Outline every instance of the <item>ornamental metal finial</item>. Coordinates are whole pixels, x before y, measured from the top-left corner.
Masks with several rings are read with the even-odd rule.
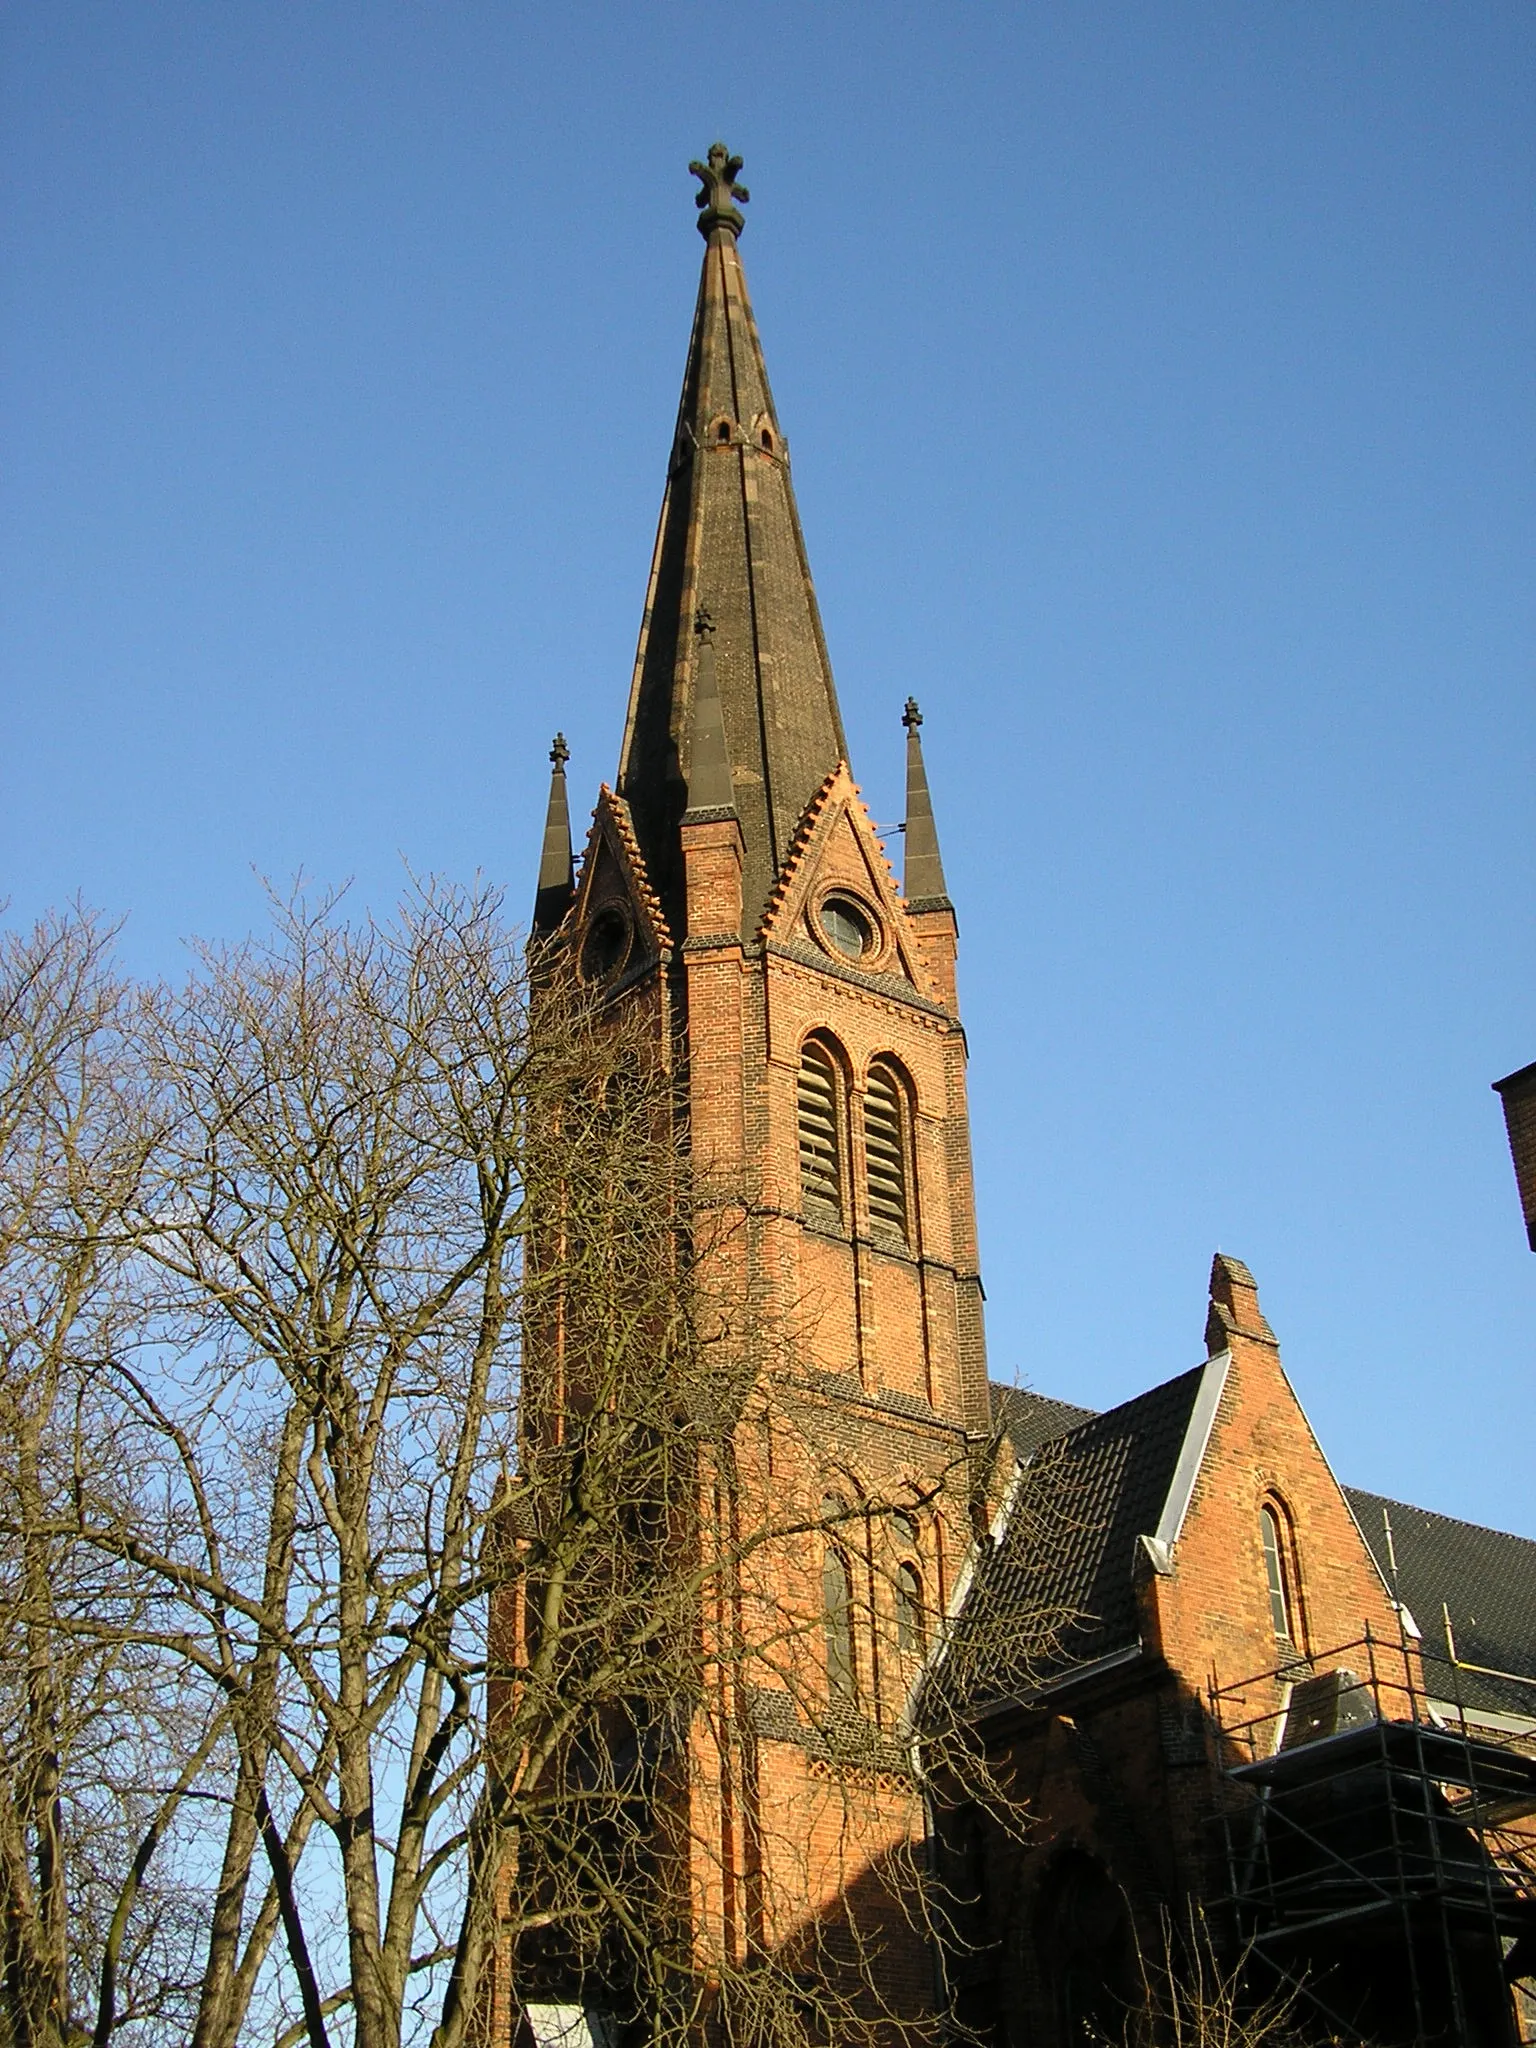
[[[903,726],[911,733],[922,725],[923,719],[916,698],[909,696],[906,702],[902,720]]]
[[[549,758],[556,771],[562,771],[570,755],[563,733],[557,732],[550,750]]]
[[[701,210],[697,225],[706,238],[717,228],[725,228],[738,237],[745,225],[744,217],[732,201],[747,203],[750,196],[747,188],[736,182],[744,160],[730,154],[723,142],[717,141],[708,149],[706,162],[692,160],[689,166],[690,172],[701,180],[703,189],[696,195],[696,205]]]

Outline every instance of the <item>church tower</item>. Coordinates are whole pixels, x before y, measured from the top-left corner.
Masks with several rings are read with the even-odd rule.
[[[718,143],[692,167],[705,251],[615,784],[603,787],[573,881],[562,741],[557,741],[534,929],[565,944],[586,981],[651,1016],[679,1078],[696,1176],[738,1192],[743,1220],[713,1281],[739,1320],[791,1351],[804,1404],[825,1416],[827,1431],[740,1450],[744,1492],[802,1501],[806,1518],[845,1503],[848,1528],[810,1538],[799,1581],[827,1605],[823,1624],[809,1630],[827,1695],[880,1739],[895,1743],[923,1655],[953,1599],[971,1540],[967,1489],[955,1483],[989,1424],[966,1097],[965,1044],[956,1001],[957,922],[946,888],[924,768],[917,703],[906,702],[907,806],[903,894],[854,782],[792,483],[789,445],[774,404],[741,261],[741,162]],[[868,1777],[867,1812],[824,1853],[813,1847],[817,1750],[789,1693],[756,1683],[733,1710],[750,1726],[749,1762],[700,1755],[694,1828],[718,1839],[697,1885],[726,1945],[789,1941],[793,1890],[763,1863],[799,1858],[804,1911],[822,1910],[850,1882],[849,1855],[878,1862],[885,1832],[921,1827]],[[803,1840],[773,1848],[765,1811],[791,1815],[801,1801]],[[874,1530],[856,1522],[860,1500],[911,1501]],[[805,1454],[811,1439],[840,1446],[833,1472]]]

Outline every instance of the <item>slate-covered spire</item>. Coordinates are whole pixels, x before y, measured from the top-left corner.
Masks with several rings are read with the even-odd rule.
[[[907,733],[906,817],[904,841],[904,894],[910,909],[920,911],[952,908],[947,892],[920,740],[922,716],[915,698],[907,698],[902,721]]]
[[[635,667],[618,780],[655,888],[678,925],[681,870],[677,827],[691,799],[693,716],[699,646],[692,624],[701,608],[710,614],[729,783],[742,828],[744,909],[754,921],[781,871],[802,812],[847,749],[780,431],[737,247],[746,192],[736,179],[741,163],[719,142],[691,168],[701,181],[699,226],[706,239],[703,269]]]
[[[708,609],[700,609],[694,621],[695,651],[692,725],[685,820],[735,813],[735,797],[725,733],[714,647],[715,626]]]
[[[558,927],[570,905],[574,892],[574,866],[565,769],[570,754],[562,733],[556,733],[550,752],[551,780],[533,920],[534,936],[548,935]]]

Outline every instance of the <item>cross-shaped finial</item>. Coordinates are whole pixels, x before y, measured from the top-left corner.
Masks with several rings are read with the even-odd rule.
[[[695,612],[694,633],[702,639],[711,639],[716,629],[711,612],[705,607],[701,606]]]
[[[744,217],[732,201],[747,203],[750,195],[745,187],[736,182],[744,160],[730,154],[723,142],[716,141],[708,150],[706,162],[692,160],[689,166],[690,172],[701,180],[702,189],[696,196],[696,204],[700,211],[698,229],[707,238],[719,226],[739,236],[745,225]]]
[[[562,733],[557,732],[548,756],[557,772],[562,772],[566,763],[570,757],[569,750]]]
[[[906,702],[902,720],[903,726],[911,733],[922,725],[923,719],[916,698],[909,696]]]

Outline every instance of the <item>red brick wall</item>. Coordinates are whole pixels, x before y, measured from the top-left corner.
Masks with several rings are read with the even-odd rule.
[[[683,1077],[696,1178],[726,1199],[730,1228],[710,1209],[703,1230],[705,1308],[721,1344],[750,1351],[762,1384],[737,1433],[733,1498],[712,1508],[740,1532],[816,1516],[829,1493],[850,1504],[912,1502],[914,1532],[884,1516],[854,1519],[837,1538],[851,1568],[858,1717],[869,1762],[818,1749],[826,1730],[822,1570],[826,1540],[818,1530],[776,1539],[744,1564],[733,1600],[700,1614],[706,1655],[729,1638],[764,1646],[760,1663],[714,1662],[677,1797],[701,1946],[739,1957],[755,1941],[803,1961],[849,1954],[848,1924],[882,1947],[881,1992],[891,2009],[913,2015],[932,2006],[932,1957],[909,1923],[901,1895],[925,1821],[912,1787],[899,1771],[878,1769],[879,1742],[893,1743],[921,1657],[901,1649],[893,1589],[896,1563],[918,1563],[932,1629],[968,1543],[969,1434],[988,1424],[961,1029],[954,1005],[954,919],[909,923],[846,769],[825,787],[765,933],[743,928],[741,835],[733,816],[713,812],[681,827],[687,923],[621,1000],[642,1004]],[[802,1203],[797,1093],[802,1048],[813,1031],[835,1047],[842,1072],[842,1221],[807,1216]],[[893,1061],[906,1083],[909,1229],[905,1240],[871,1220],[865,1186],[863,1087],[874,1059]],[[637,933],[653,930],[652,911],[621,810],[607,800],[574,923],[629,891]],[[816,920],[820,895],[832,884],[857,892],[882,929],[872,974],[849,973],[822,945]],[[750,1690],[775,1684],[822,1716],[790,1741],[757,1731]],[[506,1999],[506,1957],[495,1994]]]
[[[1246,1678],[1247,1712],[1272,1714],[1283,1697],[1271,1674],[1287,1652],[1274,1633],[1258,1514],[1266,1501],[1282,1507],[1294,1536],[1288,1566],[1297,1646],[1328,1666],[1328,1652],[1372,1632],[1383,1677],[1401,1674],[1397,1614],[1290,1384],[1246,1267],[1217,1258],[1208,1341],[1232,1359],[1203,1460],[1166,1575],[1145,1555],[1137,1561],[1144,1657],[1085,1689],[1069,1690],[995,1731],[995,1756],[1012,1774],[1033,1815],[1033,1834],[1022,1846],[993,1831],[988,1844],[992,1985],[1001,2038],[1011,2042],[1054,2042],[1057,2025],[1048,1982],[1050,1960],[1034,1953],[1034,1920],[1057,1860],[1069,1849],[1085,1851],[1114,1878],[1143,1945],[1155,1954],[1162,1906],[1218,1896],[1225,1881],[1214,1821],[1222,1795],[1207,1704],[1212,1673],[1225,1685]],[[1366,1658],[1356,1649],[1337,1661],[1359,1666]]]

